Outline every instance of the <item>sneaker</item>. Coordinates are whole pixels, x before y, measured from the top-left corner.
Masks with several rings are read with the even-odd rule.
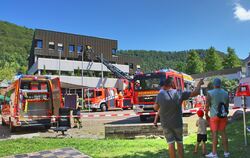
[[[210,158],[218,158],[217,154],[213,154],[212,152],[206,155],[205,156],[205,157]]]
[[[224,157],[227,158],[229,157],[230,153],[228,152],[224,152]]]

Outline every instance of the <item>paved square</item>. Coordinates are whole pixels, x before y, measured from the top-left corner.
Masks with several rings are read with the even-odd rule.
[[[60,149],[52,150],[37,152],[35,153],[23,154],[11,156],[5,157],[8,158],[92,158],[82,153],[75,149],[71,148],[62,148]]]

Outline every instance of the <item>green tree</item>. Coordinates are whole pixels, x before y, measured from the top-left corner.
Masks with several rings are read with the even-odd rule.
[[[191,74],[195,74],[203,72],[203,63],[198,54],[195,50],[193,50],[188,54],[187,63],[187,73]]]
[[[46,66],[45,65],[43,66],[42,75],[46,75],[47,74],[46,70]]]
[[[221,70],[223,68],[222,65],[222,60],[220,56],[218,54],[214,47],[210,47],[208,50],[208,51],[205,57],[205,70],[206,72],[209,71]]]
[[[224,68],[230,68],[239,67],[241,66],[241,62],[237,55],[236,56],[235,50],[229,47],[228,46],[227,51],[228,53],[224,62]]]
[[[5,80],[9,81],[13,80],[14,76],[16,71],[14,67],[10,66],[11,65],[7,63],[2,67],[0,69],[0,80]]]
[[[78,67],[76,72],[76,76],[81,76],[81,72],[79,67]]]
[[[186,70],[187,64],[183,62],[177,62],[176,66],[176,70],[182,72],[186,72]]]

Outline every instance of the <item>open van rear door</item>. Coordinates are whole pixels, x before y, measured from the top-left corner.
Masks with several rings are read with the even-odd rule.
[[[55,116],[59,115],[59,108],[62,107],[63,107],[62,97],[61,92],[61,87],[59,78],[55,78],[51,80],[52,88],[52,94],[53,110],[53,115],[57,115]]]

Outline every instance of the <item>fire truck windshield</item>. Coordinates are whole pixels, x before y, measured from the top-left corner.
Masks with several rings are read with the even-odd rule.
[[[86,98],[94,98],[94,90],[88,90],[90,91],[86,91],[85,99]]]
[[[31,91],[44,92],[48,92],[49,88],[48,83],[48,81],[31,80],[30,80],[21,80],[20,89],[22,89],[24,91],[29,91],[33,92]]]
[[[151,73],[153,74],[147,74],[136,76],[134,79],[134,83],[135,81],[134,87],[135,91],[150,90],[160,90],[161,86],[160,88],[160,82],[164,80],[166,78],[164,74],[155,74]]]

